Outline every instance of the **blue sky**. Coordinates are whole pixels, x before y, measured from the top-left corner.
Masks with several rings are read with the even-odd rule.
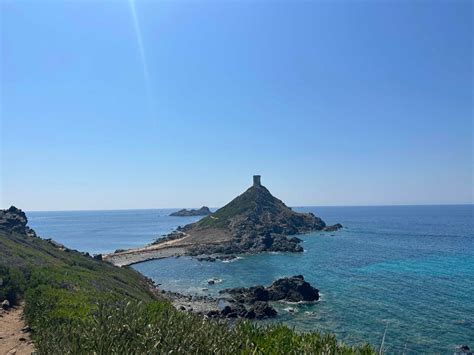
[[[143,48],[141,52],[130,1],[1,1],[1,180],[1,207],[13,205],[29,210],[98,209],[221,206],[250,185],[252,173],[262,174],[262,183],[291,206],[473,203],[473,153],[472,50],[473,8],[469,1],[134,1]]]

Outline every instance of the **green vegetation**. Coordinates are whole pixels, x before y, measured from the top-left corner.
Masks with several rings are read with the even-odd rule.
[[[43,326],[43,333],[35,337],[36,343],[45,353],[52,354],[68,352],[76,354],[136,354],[159,353],[198,354],[299,354],[304,353],[319,354],[373,354],[373,350],[368,346],[357,348],[351,348],[338,345],[334,336],[315,333],[298,334],[285,326],[259,327],[243,321],[232,328],[225,324],[204,320],[199,316],[177,311],[165,303],[154,302],[150,304],[125,303],[122,307],[100,306],[89,317],[58,325],[56,321]]]
[[[0,299],[7,298],[14,302],[23,296],[26,302],[25,313],[27,322],[33,330],[32,335],[38,354],[127,354],[170,353],[265,354],[317,353],[350,354],[373,354],[370,346],[348,347],[337,343],[334,336],[317,333],[298,333],[284,326],[274,326],[264,327],[245,322],[233,326],[211,320],[205,320],[201,316],[177,311],[165,300],[151,292],[147,280],[131,268],[118,268],[109,264],[58,246],[39,238],[0,231],[0,273],[2,280]]]
[[[26,286],[26,281],[23,272],[18,269],[14,268],[8,268],[4,266],[0,265],[0,300],[8,300],[12,304],[16,304],[24,293]]]
[[[197,227],[211,227],[222,228],[226,226],[230,218],[236,216],[243,214],[249,211],[253,211],[258,208],[265,208],[272,210],[279,208],[286,207],[281,201],[271,195],[271,194],[264,186],[252,186],[246,191],[221,208],[211,215],[204,218],[197,223]]]

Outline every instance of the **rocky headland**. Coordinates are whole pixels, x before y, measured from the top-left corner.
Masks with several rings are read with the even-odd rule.
[[[15,207],[16,206],[12,206],[8,209],[0,210],[0,229],[11,233],[12,232],[23,234],[30,236],[37,236],[34,230],[27,226],[27,219],[26,215],[22,210]]]
[[[206,206],[202,206],[201,208],[197,209],[182,209],[178,211],[171,213],[170,216],[184,217],[191,216],[206,216],[211,214],[212,213],[208,207]]]
[[[294,211],[277,198],[273,196],[267,188],[260,184],[260,176],[254,176],[254,184],[243,193],[221,208],[197,222],[179,228],[165,237],[160,239],[148,246],[106,255],[105,259],[119,265],[125,265],[163,257],[186,255],[196,256],[203,255],[223,255],[268,252],[303,252],[303,248],[300,244],[301,240],[295,235],[318,231],[334,231],[343,227],[339,224],[329,226],[320,218],[311,213],[299,213]]]

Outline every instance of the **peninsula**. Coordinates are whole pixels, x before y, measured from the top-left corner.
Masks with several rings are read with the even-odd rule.
[[[153,259],[182,255],[194,255],[233,254],[256,253],[268,251],[277,252],[302,252],[301,240],[294,235],[318,231],[333,231],[343,227],[339,224],[329,226],[320,218],[311,213],[299,213],[294,211],[272,195],[268,189],[261,184],[261,178],[258,174],[253,179],[253,185],[243,193],[215,212],[197,222],[179,228],[167,236],[148,246],[105,255],[105,259],[119,266],[127,265]]]

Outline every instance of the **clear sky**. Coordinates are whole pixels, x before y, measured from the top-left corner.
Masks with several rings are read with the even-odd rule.
[[[262,183],[291,206],[473,203],[473,6],[471,1],[139,1],[1,1],[1,206],[15,205],[26,210],[102,209],[221,206],[250,185],[252,174],[262,174]]]

